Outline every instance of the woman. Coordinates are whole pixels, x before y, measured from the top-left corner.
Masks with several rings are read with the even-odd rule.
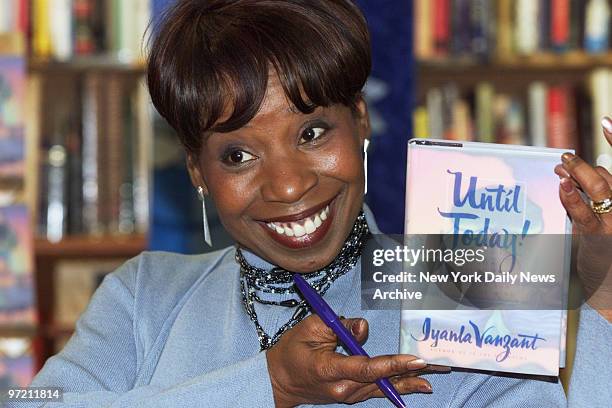
[[[208,1],[189,0],[181,2],[165,16],[151,47],[147,82],[156,108],[176,130],[188,154],[188,167],[195,190],[212,197],[224,226],[239,246],[197,257],[166,253],[143,253],[106,278],[77,325],[76,332],[63,351],[48,361],[32,385],[64,387],[65,401],[79,406],[208,407],[241,406],[261,407],[360,402],[357,406],[389,406],[374,381],[382,376],[389,377],[411,407],[467,406],[474,407],[530,406],[547,407],[566,405],[561,384],[462,372],[423,374],[433,370],[417,357],[396,354],[399,335],[399,313],[360,310],[358,259],[367,230],[377,232],[373,217],[363,205],[364,181],[362,153],[370,131],[366,104],[360,94],[370,70],[369,38],[362,14],[347,0],[280,0]],[[563,178],[559,194],[579,228],[611,234],[612,214],[597,215],[581,201],[572,178],[596,201],[610,197],[611,175],[592,168],[576,157],[568,157],[558,171]],[[336,338],[317,316],[308,316],[284,271],[303,272],[339,314],[356,317],[343,322],[376,358],[350,357],[336,352]],[[588,357],[597,352],[600,357],[612,358],[609,344],[593,349],[583,333],[612,336],[612,327],[597,311],[584,308],[575,376],[592,379]],[[603,367],[596,375],[610,378],[610,367]],[[578,402],[586,388],[578,387],[573,394]]]

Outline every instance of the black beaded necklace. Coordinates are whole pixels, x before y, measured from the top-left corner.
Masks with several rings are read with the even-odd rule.
[[[310,309],[307,303],[302,298],[280,301],[262,299],[256,292],[276,294],[296,294],[296,289],[293,283],[293,273],[279,267],[275,267],[270,270],[255,267],[249,264],[244,257],[241,249],[237,248],[235,258],[240,267],[242,300],[247,314],[254,323],[259,339],[261,351],[265,350],[273,346],[283,334],[306,317]],[[358,261],[369,232],[364,213],[360,212],[347,239],[336,258],[327,266],[319,270],[302,275],[321,296],[325,294],[333,282],[353,268]],[[259,322],[253,302],[270,305],[275,305],[293,308],[298,307],[288,322],[283,325],[273,336],[267,334]]]

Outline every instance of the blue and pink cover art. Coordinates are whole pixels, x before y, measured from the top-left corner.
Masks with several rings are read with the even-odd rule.
[[[565,150],[468,142],[454,143],[422,139],[409,142],[407,175],[405,234],[444,234],[463,245],[473,244],[499,248],[513,255],[509,268],[514,268],[515,254],[526,236],[534,234],[553,234],[567,236],[557,256],[537,262],[545,262],[547,267],[567,274],[569,262],[570,223],[558,197],[559,180],[553,171]],[[565,310],[483,310],[458,306],[456,310],[402,310],[400,352],[417,355],[430,363],[459,367],[542,375],[558,375],[558,368],[564,366],[566,314]]]

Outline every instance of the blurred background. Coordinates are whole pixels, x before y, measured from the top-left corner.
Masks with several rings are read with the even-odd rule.
[[[142,46],[145,30],[174,0],[3,0],[0,4],[0,389],[18,385],[25,387],[47,358],[60,350],[73,331],[74,325],[103,276],[143,250],[166,250],[193,254],[208,250],[202,238],[200,204],[186,173],[183,154],[172,129],[154,112],[144,81],[146,48]],[[403,232],[406,141],[413,136],[572,148],[589,161],[612,167],[610,151],[601,135],[600,119],[612,111],[612,53],[610,49],[610,0],[359,0],[373,35],[373,71],[366,87],[374,135],[370,149],[368,202],[378,216],[379,227],[386,233]],[[214,248],[232,245],[213,212],[210,216]]]

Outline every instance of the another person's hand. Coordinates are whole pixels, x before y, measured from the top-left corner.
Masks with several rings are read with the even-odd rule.
[[[418,392],[430,393],[432,389],[428,381],[418,377],[428,367],[424,361],[410,355],[388,355],[369,358],[361,356],[346,356],[335,351],[338,345],[336,334],[316,315],[311,315],[283,335],[277,344],[267,351],[267,359],[276,407],[291,407],[302,404],[320,404],[340,402],[349,404],[375,397],[385,397],[374,382],[379,378],[388,377],[400,394]],[[365,319],[342,319],[343,323],[352,333],[362,345],[368,337],[368,325]],[[432,371],[443,371],[433,367]]]
[[[593,167],[577,156],[566,153],[562,157],[562,164],[555,167],[555,172],[561,177],[560,192],[560,198],[573,223],[574,239],[578,241],[576,267],[584,288],[588,303],[612,323],[612,212],[597,214],[588,199],[598,202],[605,202],[612,199],[612,174],[602,167]],[[612,145],[612,132],[604,126],[603,133],[609,144]],[[587,196],[583,199],[579,190]]]

